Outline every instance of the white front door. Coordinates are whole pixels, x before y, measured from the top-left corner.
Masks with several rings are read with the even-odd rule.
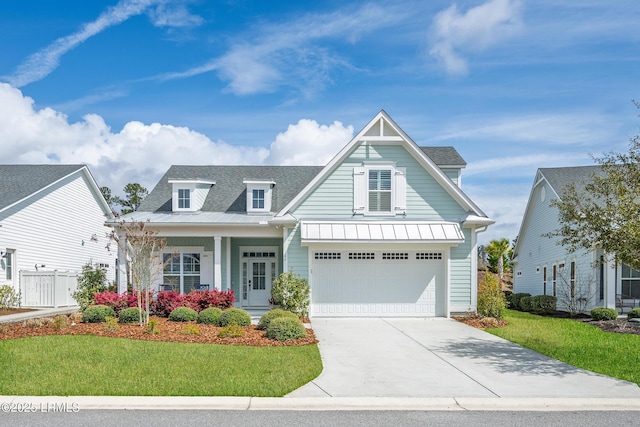
[[[271,289],[273,281],[277,276],[277,262],[276,251],[269,248],[261,248],[257,250],[247,250],[243,248],[240,253],[241,257],[242,305],[252,307],[268,307],[271,296]]]

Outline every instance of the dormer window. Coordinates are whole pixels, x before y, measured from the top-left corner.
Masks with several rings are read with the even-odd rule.
[[[271,211],[272,201],[272,189],[275,184],[275,181],[249,180],[244,180],[243,182],[247,187],[247,199],[246,203],[247,209],[247,213],[263,213]]]
[[[253,189],[252,192],[252,198],[253,196],[252,205],[252,209],[259,210],[263,210],[265,207],[265,190],[263,189]]]
[[[192,190],[188,189],[178,189],[178,209],[190,209],[191,201],[190,195]]]
[[[208,193],[212,186],[215,185],[216,181],[200,179],[169,179],[168,181],[172,186],[172,212],[194,212],[201,209]]]

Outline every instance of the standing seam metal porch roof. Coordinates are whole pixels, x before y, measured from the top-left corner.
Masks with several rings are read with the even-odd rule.
[[[464,243],[464,236],[459,224],[450,222],[412,221],[375,222],[365,221],[303,221],[301,223],[301,242],[392,242],[457,243]]]

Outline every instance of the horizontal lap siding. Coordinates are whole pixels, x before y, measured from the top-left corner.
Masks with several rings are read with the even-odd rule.
[[[65,271],[80,272],[85,264],[108,264],[107,278],[110,282],[115,279],[115,262],[117,247],[115,243],[110,243],[111,251],[105,249],[110,242],[108,236],[110,228],[103,226],[106,219],[98,200],[88,187],[89,183],[78,173],[49,188],[34,200],[28,200],[0,214],[2,242],[2,248],[16,249],[14,264],[14,278],[13,283],[6,282],[4,269],[0,267],[0,285],[13,284],[18,288],[18,270],[34,270],[34,264],[47,266],[39,269],[46,271]]]
[[[465,242],[455,247],[451,248],[450,253],[451,260],[450,263],[450,302],[452,306],[471,306],[471,242],[471,230],[467,228],[462,228],[465,238]]]

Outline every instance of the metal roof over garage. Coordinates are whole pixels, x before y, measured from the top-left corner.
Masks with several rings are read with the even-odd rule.
[[[355,221],[301,221],[301,238],[303,243],[316,242],[402,242],[453,243],[464,243],[464,236],[458,223],[449,222],[413,221],[381,222]]]

